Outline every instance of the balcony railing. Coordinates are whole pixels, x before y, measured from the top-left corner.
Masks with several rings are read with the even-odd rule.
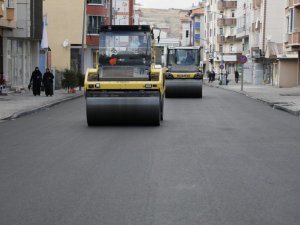
[[[289,34],[288,41],[288,45],[295,46],[300,46],[300,32],[295,32],[291,34]]]
[[[227,1],[219,0],[218,5],[218,9],[221,10],[232,8],[237,8],[237,1]]]
[[[237,37],[234,35],[228,36],[218,35],[217,38],[217,42],[220,44],[228,43],[232,43],[237,41]]]
[[[219,27],[220,26],[229,26],[236,25],[236,18],[221,18],[223,19],[218,19],[217,23]]]

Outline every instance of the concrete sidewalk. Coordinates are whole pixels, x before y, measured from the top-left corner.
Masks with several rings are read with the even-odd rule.
[[[7,120],[14,119],[27,114],[32,113],[38,110],[52,106],[60,103],[66,101],[83,96],[84,92],[76,90],[76,93],[67,93],[67,90],[55,90],[53,97],[46,97],[43,91],[40,96],[33,96],[32,92],[28,90],[21,93],[15,93],[11,92],[6,96],[0,95],[0,120]]]
[[[240,81],[237,85],[234,81],[230,81],[228,85],[219,85],[217,80],[210,84],[206,79],[205,83],[206,85],[218,88],[220,88],[236,92],[247,96],[254,99],[259,100],[267,104],[276,109],[279,109],[300,117],[300,86],[292,88],[279,88],[269,85],[257,85],[245,84],[242,92],[241,87]]]

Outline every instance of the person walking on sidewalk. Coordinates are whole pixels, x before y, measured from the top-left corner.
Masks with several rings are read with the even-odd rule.
[[[239,74],[237,70],[235,72],[235,82],[238,83],[239,78]]]
[[[32,73],[30,81],[30,84],[28,86],[29,90],[31,87],[32,86],[33,95],[36,96],[36,95],[40,95],[41,90],[42,74],[37,66],[36,68],[35,66],[35,69]]]
[[[50,72],[49,68],[47,68],[45,73],[44,74],[43,78],[43,82],[45,90],[45,93],[48,98],[49,94],[51,97],[53,94],[53,83],[54,77],[52,73]]]
[[[212,82],[215,81],[215,76],[216,74],[213,68],[212,73]]]

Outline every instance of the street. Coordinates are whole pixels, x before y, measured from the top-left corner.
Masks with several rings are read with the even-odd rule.
[[[0,224],[9,225],[177,225],[298,225],[300,220],[300,137],[300,122],[298,118],[287,113],[275,110],[260,102],[233,92],[205,86],[203,92],[203,99],[165,99],[165,120],[160,127],[124,126],[87,127],[86,122],[84,97],[14,120],[0,123]]]

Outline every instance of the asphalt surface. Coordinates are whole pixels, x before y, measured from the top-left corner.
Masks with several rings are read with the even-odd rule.
[[[11,121],[0,123],[0,225],[172,225],[298,225],[300,221],[300,122],[298,118],[281,111],[275,110],[260,102],[229,91],[205,87],[203,99],[167,99],[165,103],[165,120],[161,127],[117,127],[87,127],[85,117],[85,100],[81,98]]]

